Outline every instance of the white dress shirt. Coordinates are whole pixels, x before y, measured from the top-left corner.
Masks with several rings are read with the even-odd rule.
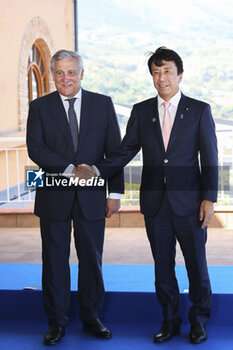
[[[175,118],[178,106],[181,96],[181,91],[179,90],[176,95],[173,96],[168,102],[170,103],[169,110],[169,111],[171,118],[172,125],[173,125]],[[162,126],[164,114],[164,106],[162,105],[164,101],[158,94],[158,107],[159,117],[161,128],[162,130]]]
[[[172,127],[174,122],[178,106],[181,96],[181,91],[179,90],[168,102],[170,103],[169,110],[170,115],[171,119]],[[160,123],[161,129],[162,130],[163,119],[164,117],[165,108],[163,104],[164,100],[158,95],[158,101],[157,99],[158,105],[158,110]],[[164,176],[164,183],[166,183],[166,179]]]
[[[80,125],[80,121],[81,107],[82,89],[80,89],[78,93],[74,96],[71,98],[76,98],[76,100],[74,104],[74,108],[77,118],[78,126]],[[69,98],[60,94],[59,94],[61,98],[63,105],[65,109],[68,120],[69,122],[68,112],[69,106],[69,102],[68,100]]]
[[[74,104],[74,108],[77,118],[78,126],[80,129],[80,123],[81,107],[82,89],[78,90],[80,91],[72,98],[76,98],[76,100]],[[61,99],[69,122],[68,112],[69,106],[69,102],[66,100],[68,99],[67,97],[60,94]],[[73,170],[75,166],[72,164],[70,164],[64,171],[62,175],[66,177],[70,177]],[[114,199],[121,199],[121,194],[115,193],[110,193],[109,196],[109,198]],[[100,174],[96,175],[99,176],[99,175]]]
[[[80,122],[81,106],[81,102],[82,92],[81,88],[78,92],[73,98],[76,98],[76,100],[74,104],[74,108],[77,118],[78,127],[80,126]],[[69,101],[67,101],[69,98],[60,94],[59,94],[61,98],[64,108],[65,109],[68,121],[69,122],[68,112],[69,106]],[[66,177],[70,177],[70,175],[72,172],[75,166],[72,164],[70,164],[64,171],[62,175]]]

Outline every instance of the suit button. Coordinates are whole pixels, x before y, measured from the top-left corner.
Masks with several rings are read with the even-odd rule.
[[[168,163],[168,159],[164,159],[164,163]]]

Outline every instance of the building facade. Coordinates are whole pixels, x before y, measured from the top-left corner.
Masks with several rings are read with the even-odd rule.
[[[56,51],[63,48],[73,50],[75,45],[74,30],[74,0],[0,0],[0,32],[1,54],[0,77],[1,75],[0,94],[0,136],[6,136],[19,135],[25,132],[29,102],[33,99],[53,91],[54,87],[50,70],[50,58]]]

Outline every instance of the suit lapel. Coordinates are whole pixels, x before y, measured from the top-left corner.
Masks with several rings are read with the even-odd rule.
[[[188,115],[190,107],[189,106],[187,102],[187,98],[182,93],[180,101],[178,105],[177,111],[173,125],[169,141],[167,151],[171,148],[177,136],[182,130],[187,120]]]
[[[164,146],[163,142],[162,133],[161,129],[159,116],[158,109],[158,99],[156,95],[156,98],[152,100],[152,108],[150,108],[150,120],[152,128],[155,134],[156,138],[160,144],[162,149],[164,150]]]
[[[51,96],[51,102],[49,106],[50,111],[50,115],[51,115],[54,121],[54,126],[57,126],[63,135],[67,142],[68,143],[69,143],[71,148],[73,149],[72,137],[67,117],[64,107],[58,92],[57,91],[52,95]]]
[[[80,116],[79,135],[79,141],[78,150],[80,149],[82,145],[86,138],[88,130],[89,130],[91,125],[91,121],[93,116],[92,110],[94,107],[93,108],[93,104],[90,100],[90,97],[87,91],[82,89],[82,93],[81,110]]]

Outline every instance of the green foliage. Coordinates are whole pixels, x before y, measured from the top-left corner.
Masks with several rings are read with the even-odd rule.
[[[130,183],[126,182],[125,183],[125,191],[129,191],[130,190],[135,191],[139,191],[140,187],[140,184],[138,184],[132,183],[131,185],[131,189],[130,187]]]
[[[222,0],[220,4],[218,0],[191,0],[184,5],[181,0],[167,0],[166,7],[160,6],[154,1],[131,0],[127,1],[119,0],[110,1],[106,0],[79,0],[79,43],[80,53],[84,56],[85,72],[85,78],[83,82],[83,87],[91,90],[110,95],[115,103],[125,104],[130,106],[140,101],[151,97],[156,94],[147,66],[148,52],[153,51],[160,46],[167,46],[177,51],[183,59],[184,65],[184,75],[181,88],[184,93],[192,97],[203,100],[211,104],[214,117],[233,120],[232,105],[228,103],[233,100],[233,79],[232,58],[233,36],[232,26],[233,6],[229,6],[229,0]],[[167,22],[168,8],[171,15],[168,26],[163,24]]]
[[[229,106],[226,106],[221,108],[220,113],[221,117],[225,119],[232,119],[233,113],[233,105]]]

